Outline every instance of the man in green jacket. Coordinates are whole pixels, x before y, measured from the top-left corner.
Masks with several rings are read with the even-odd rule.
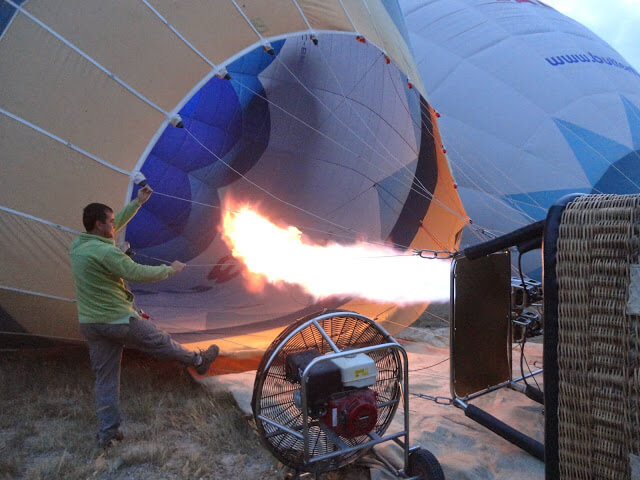
[[[218,354],[218,347],[214,344],[205,351],[196,352],[185,349],[146,318],[141,318],[133,306],[133,294],[126,286],[125,281],[144,283],[162,280],[182,271],[186,265],[176,260],[170,265],[149,266],[138,264],[116,247],[114,237],[119,230],[126,225],[152,193],[151,187],[146,185],[138,191],[138,196],[115,215],[112,209],[104,204],[92,203],[85,207],[83,213],[83,224],[87,233],[81,233],[73,242],[70,248],[70,255],[81,331],[88,343],[91,364],[95,375],[95,387],[96,405],[100,428],[97,437],[100,446],[107,447],[115,440],[121,440],[119,405],[120,369],[123,346],[131,347],[151,354],[156,357],[175,359],[188,366],[193,366],[198,374],[205,374]]]

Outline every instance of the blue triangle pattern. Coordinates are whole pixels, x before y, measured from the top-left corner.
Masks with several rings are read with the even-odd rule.
[[[554,121],[570,146],[587,177],[591,185],[596,184],[607,171],[616,161],[632,152],[628,147],[570,122],[558,119],[554,119]]]

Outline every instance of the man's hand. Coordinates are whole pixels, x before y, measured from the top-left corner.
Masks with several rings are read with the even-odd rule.
[[[176,260],[177,261],[173,261],[170,266],[176,272],[174,273],[179,273],[184,270],[184,269],[186,266],[186,264]]]
[[[139,189],[138,192],[137,199],[140,204],[141,205],[148,200],[151,195],[153,192],[149,185],[145,185],[145,186]]]

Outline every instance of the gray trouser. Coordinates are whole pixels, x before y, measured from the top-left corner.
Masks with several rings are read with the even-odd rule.
[[[119,402],[120,384],[120,369],[123,346],[130,347],[150,354],[158,358],[175,359],[186,365],[194,365],[198,353],[187,350],[172,340],[169,334],[156,327],[151,321],[132,317],[129,324],[80,324],[81,331],[88,343],[91,364],[95,377],[95,400],[100,429],[98,434],[99,438],[108,439],[116,432],[120,424]]]

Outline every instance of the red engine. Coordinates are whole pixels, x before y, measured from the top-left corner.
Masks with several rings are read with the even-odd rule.
[[[377,421],[377,393],[367,388],[358,390],[350,391],[332,396],[329,400],[327,413],[319,418],[321,421],[328,426],[339,435],[345,438],[352,438],[367,434],[374,429]]]

